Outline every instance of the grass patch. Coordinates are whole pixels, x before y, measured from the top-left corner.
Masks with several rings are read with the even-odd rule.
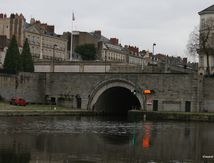
[[[24,110],[29,111],[53,111],[51,110],[55,111],[58,110],[58,111],[62,110],[60,111],[67,110],[74,110],[71,108],[61,106],[51,105],[45,105],[33,104],[29,104],[25,106],[10,105],[8,102],[0,102],[0,111],[7,110],[22,111],[26,111]]]

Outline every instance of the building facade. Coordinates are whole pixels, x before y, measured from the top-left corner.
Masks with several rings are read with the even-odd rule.
[[[20,15],[16,14],[11,14],[10,17],[7,17],[7,15],[1,13],[0,16],[0,35],[2,36],[6,36],[9,40],[11,39],[13,35],[15,35],[17,40],[18,45],[22,47],[24,42],[24,37],[25,19],[24,17],[21,13]]]
[[[40,23],[41,22],[35,22],[31,20],[31,21],[30,25],[29,23],[25,30],[25,38],[27,38],[29,42],[30,47],[33,59],[36,60],[52,60],[54,56],[55,61],[56,60],[61,61],[66,60],[68,59],[67,46],[67,39],[63,38],[60,36],[55,34],[54,31],[54,27],[50,26],[46,24],[45,25]]]
[[[73,55],[75,54],[75,48],[80,45],[89,44],[94,44],[97,50],[96,52],[96,56],[97,60],[107,62],[117,62],[127,64],[131,64],[139,66],[139,65],[143,67],[144,63],[144,61],[143,57],[139,54],[139,50],[137,47],[129,46],[123,46],[119,43],[119,39],[115,38],[111,38],[109,39],[102,35],[101,31],[97,30],[89,33],[87,32],[74,31],[73,34],[73,41],[72,45]],[[73,56],[73,61],[77,58]]]
[[[204,74],[202,75],[208,74],[208,71],[210,74],[214,74],[214,34],[214,5],[211,6],[199,12],[200,18],[200,36],[199,41],[200,39],[199,48],[199,52],[198,50],[199,56],[199,63],[198,70],[199,74]],[[202,37],[206,35],[208,39],[206,40]]]
[[[67,46],[67,44],[68,40],[64,38],[60,35],[55,34],[53,25],[49,25],[45,23],[42,23],[32,18],[28,24],[22,14],[18,15],[19,14],[12,14],[8,18],[6,14],[0,14],[0,56],[1,60],[0,58],[1,65],[3,64],[6,51],[5,47],[7,47],[9,42],[13,35],[17,36],[16,37],[19,48],[22,50],[23,45],[26,38],[28,39],[31,52],[34,60],[54,60],[62,61],[68,59]]]
[[[106,61],[110,61],[125,62],[126,64],[127,57],[127,53],[128,52],[124,51],[123,47],[122,47],[118,45],[114,45],[110,43],[102,43],[103,45],[102,44],[101,55],[101,60]]]

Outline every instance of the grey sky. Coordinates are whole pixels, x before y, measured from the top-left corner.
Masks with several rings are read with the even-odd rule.
[[[150,50],[151,52],[153,41],[158,45],[155,48],[155,52],[178,56],[176,55],[185,56],[186,43],[187,43],[189,35],[194,28],[199,22],[198,12],[214,4],[212,0],[131,0],[105,0],[107,1],[99,0],[0,0],[0,12],[9,14],[12,13],[23,13],[29,23],[30,18],[33,17],[49,24],[54,24],[57,33],[61,34],[64,31],[71,30],[72,11],[74,11],[76,20],[74,24],[75,30],[88,31],[101,30],[103,35],[109,38],[112,37],[117,37],[123,45],[127,44],[134,45],[141,49]]]

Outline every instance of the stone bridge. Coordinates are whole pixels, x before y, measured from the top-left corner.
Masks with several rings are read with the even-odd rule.
[[[99,111],[103,112],[124,113],[131,109],[137,109],[167,111],[184,111],[197,112],[201,109],[200,104],[202,104],[202,97],[200,81],[198,75],[194,74],[159,74],[137,73],[21,73],[17,76],[0,75],[0,95],[6,99],[10,99],[13,96],[20,96],[33,103],[42,103],[51,102],[66,106],[73,108],[78,108]],[[153,94],[146,95],[142,92],[147,89],[154,90]]]

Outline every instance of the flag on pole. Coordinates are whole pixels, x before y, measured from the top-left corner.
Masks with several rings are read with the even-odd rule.
[[[74,11],[72,14],[72,21],[75,21]]]

